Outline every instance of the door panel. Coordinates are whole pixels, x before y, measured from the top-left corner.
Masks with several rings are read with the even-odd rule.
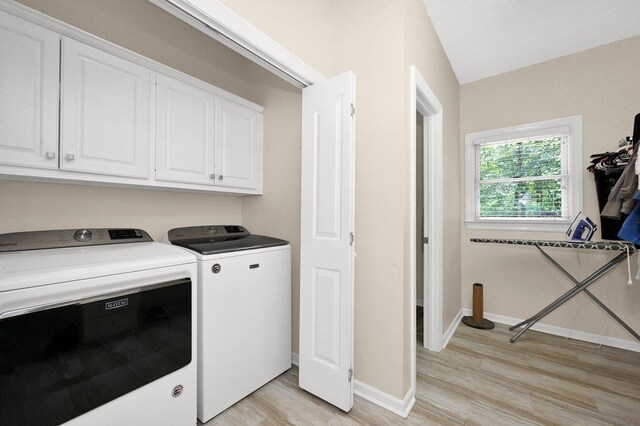
[[[261,176],[262,126],[262,115],[256,111],[219,97],[216,101],[216,185],[221,186],[248,189],[258,189]]]
[[[316,212],[314,210],[315,238],[341,239],[341,219],[340,214],[342,210],[340,195],[342,186],[341,177],[341,150],[342,140],[340,131],[342,117],[341,96],[329,101],[327,108],[316,115],[316,123],[318,136],[323,142],[316,145],[317,165],[315,169],[315,186],[314,190],[317,197]]]
[[[58,165],[58,105],[60,38],[58,34],[21,19],[0,11],[0,163],[13,165],[56,169]]]
[[[148,69],[90,46],[65,38],[63,42],[62,97],[61,168],[66,170],[133,177],[149,177],[149,149],[151,141],[150,123],[151,101],[151,73]]]
[[[163,75],[158,75],[157,80],[156,161],[156,176],[157,180],[213,185],[215,181],[214,158],[215,96],[210,93]]]
[[[352,107],[355,102],[355,75],[349,72],[303,90],[302,132],[301,227],[300,338],[300,387],[349,412],[353,404],[353,383],[350,371],[353,365],[353,315],[354,249],[351,237],[354,227],[354,165],[355,123]]]
[[[318,268],[314,268],[312,298],[314,302],[312,318],[316,319],[314,328],[313,345],[313,355],[314,361],[322,362],[329,366],[339,371],[340,326],[340,288],[341,278],[340,271],[336,271]]]

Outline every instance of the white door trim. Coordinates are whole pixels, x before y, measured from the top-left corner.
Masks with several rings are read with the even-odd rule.
[[[306,63],[237,14],[218,0],[149,0],[149,1],[254,62],[262,66],[280,77],[301,88],[313,85],[326,79],[322,74]]]
[[[415,390],[416,374],[416,262],[416,228],[417,224],[416,211],[416,138],[417,127],[414,113],[418,110],[425,118],[425,166],[426,170],[425,203],[429,208],[425,215],[428,221],[429,241],[428,259],[425,259],[424,302],[425,313],[424,346],[431,351],[442,351],[443,327],[442,309],[443,301],[443,168],[442,162],[443,142],[443,108],[436,96],[415,66],[410,66],[410,133],[410,201],[411,205],[410,222],[410,254],[412,261],[410,271],[411,293],[411,328],[412,386]]]

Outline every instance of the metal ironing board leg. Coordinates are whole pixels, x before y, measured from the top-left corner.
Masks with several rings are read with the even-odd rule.
[[[611,316],[613,318],[624,328],[638,340],[640,341],[640,334],[637,333],[593,294],[586,288],[582,291],[589,297]],[[577,286],[580,286],[581,283],[568,272],[562,266],[543,250],[538,246],[535,247],[551,262],[569,279]]]
[[[569,290],[555,301],[539,312],[533,316],[509,328],[512,331],[536,319],[539,319],[548,314],[547,308],[548,309],[561,300],[561,299],[565,301],[569,299],[579,292],[574,288]],[[608,264],[597,270],[581,282],[578,283],[578,287],[583,284],[599,278],[602,271]],[[553,261],[555,265],[559,266],[562,270],[562,267],[556,263],[558,262]],[[616,264],[616,266],[621,260],[614,263]],[[620,255],[612,261],[612,262],[616,260]]]
[[[626,257],[626,253],[621,253],[596,271],[578,285],[564,294],[533,316],[517,325],[510,328],[512,331],[520,327],[525,326],[517,334],[510,339],[510,342],[513,343],[525,332],[541,319],[569,300],[595,282],[619,264]],[[554,265],[563,270],[554,260]]]

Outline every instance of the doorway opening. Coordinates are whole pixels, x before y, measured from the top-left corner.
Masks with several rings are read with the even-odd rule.
[[[425,265],[425,250],[428,250],[428,231],[425,227],[425,163],[425,152],[424,148],[428,141],[425,141],[425,117],[418,111],[416,111],[416,204],[416,254],[415,258],[416,270],[416,337],[418,345],[424,347],[424,311]]]
[[[421,347],[431,351],[442,351],[443,259],[443,147],[443,107],[416,67],[412,66],[410,70],[410,109],[413,113],[410,123],[411,171],[411,211],[410,226],[411,287],[410,292],[412,349],[412,386],[415,392],[416,380],[416,357],[418,342]],[[420,340],[418,334],[421,330]]]

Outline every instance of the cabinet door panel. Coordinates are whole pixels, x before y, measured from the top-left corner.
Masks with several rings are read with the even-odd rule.
[[[65,38],[63,42],[63,69],[62,111],[61,168],[67,170],[143,178],[149,176],[149,163],[151,95],[151,71],[143,67],[95,48]]]
[[[217,176],[216,185],[221,186],[246,189],[259,189],[261,177],[262,137],[262,115],[256,111],[218,97],[216,104],[216,170]]]
[[[215,173],[214,166],[214,144],[215,98],[212,94],[171,78],[158,74],[157,87],[156,151],[156,180],[213,185],[214,181],[211,176]]]
[[[13,165],[43,168],[58,168],[58,103],[60,38],[58,34],[21,19],[0,11],[0,163]]]

